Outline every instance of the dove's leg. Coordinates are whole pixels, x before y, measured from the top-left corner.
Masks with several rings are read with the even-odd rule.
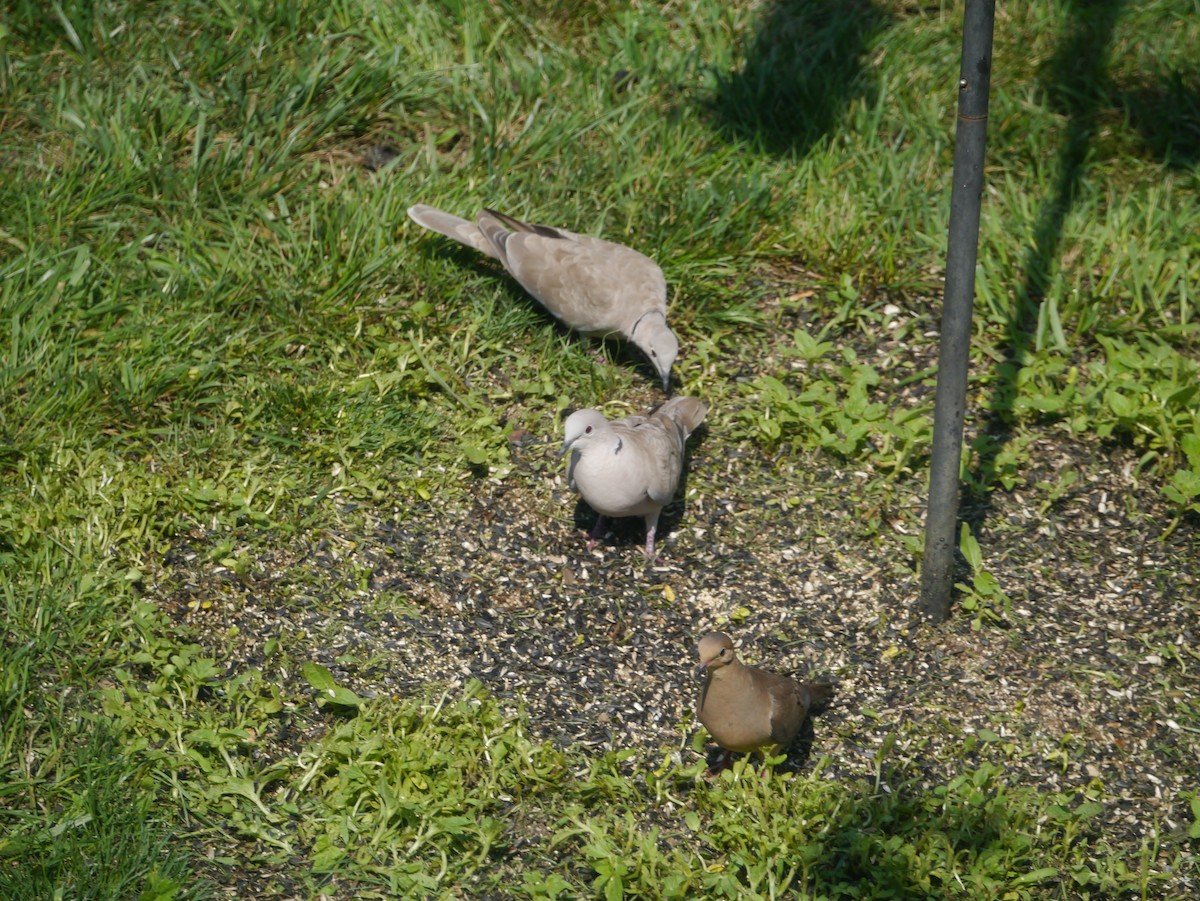
[[[607,523],[606,518],[603,514],[598,514],[598,518],[594,526],[588,535],[587,550],[591,551],[603,536]]]
[[[658,513],[646,516],[646,522],[647,526],[646,533],[645,556],[648,561],[653,562],[655,559],[655,537],[658,518]]]

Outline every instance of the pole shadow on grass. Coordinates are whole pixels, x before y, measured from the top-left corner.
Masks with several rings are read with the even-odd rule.
[[[1045,66],[1041,75],[1048,103],[1067,118],[1066,134],[1057,156],[1057,178],[1049,194],[1044,198],[1022,266],[1024,277],[1016,292],[1000,346],[1003,357],[997,368],[995,387],[985,408],[977,441],[978,462],[967,484],[975,486],[972,496],[963,497],[962,518],[977,535],[990,510],[992,491],[997,481],[997,459],[1012,437],[1014,406],[1018,390],[1018,380],[1036,333],[1040,308],[1058,269],[1064,224],[1087,174],[1088,158],[1096,138],[1102,114],[1110,105],[1108,72],[1114,28],[1125,0],[1062,0],[1069,17],[1058,50]]]
[[[854,98],[869,95],[873,86],[862,77],[862,57],[874,36],[887,25],[886,15],[867,0],[775,0],[766,4],[740,68],[731,73],[718,73],[717,89],[709,104],[719,133],[728,138],[748,141],[766,151],[779,154],[803,154],[832,129],[844,109]]]

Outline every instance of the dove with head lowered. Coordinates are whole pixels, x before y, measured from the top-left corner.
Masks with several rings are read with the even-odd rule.
[[[407,210],[410,217],[419,224],[497,259],[519,284],[561,322],[588,337],[618,335],[634,344],[645,354],[660,376],[664,390],[669,392],[671,370],[678,353],[678,341],[666,321],[666,283],[661,269],[654,261],[629,247],[557,228],[531,224],[491,210],[484,210],[474,223],[420,203]]]

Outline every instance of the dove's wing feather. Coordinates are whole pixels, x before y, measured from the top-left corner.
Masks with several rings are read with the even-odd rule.
[[[625,420],[614,423],[614,429],[623,439],[622,453],[628,455],[624,465],[627,477],[632,484],[638,485],[648,499],[661,508],[673,499],[681,477],[686,437],[672,420],[652,416],[632,425]]]
[[[561,232],[552,237],[542,233],[509,233],[501,243],[500,259],[513,277],[554,315],[569,326],[586,335],[630,334],[638,320],[648,312],[666,313],[666,282],[658,266],[637,251],[597,239],[587,239]]]
[[[678,396],[667,401],[655,410],[653,415],[657,417],[667,417],[679,426],[683,430],[685,439],[703,422],[708,409],[707,404],[694,397]]]
[[[827,700],[833,687],[826,683],[800,683],[790,677],[742,664],[737,658],[731,640],[723,633],[710,633],[700,641],[701,669],[706,672],[706,679],[699,696],[697,710],[699,719],[718,743],[727,750],[740,752],[765,751],[786,747],[796,738],[813,706]]]
[[[801,687],[794,679],[755,668],[750,668],[758,696],[769,700],[769,709],[770,739],[773,744],[787,746],[798,733],[808,711],[807,695],[801,691]]]
[[[498,259],[519,284],[561,322],[586,336],[599,337],[616,334],[636,345],[647,357],[661,377],[664,389],[669,391],[671,370],[678,353],[678,340],[667,324],[667,287],[663,271],[652,259],[624,245],[554,227],[529,223],[486,208],[473,223],[421,203],[408,209],[409,216],[419,224]]]

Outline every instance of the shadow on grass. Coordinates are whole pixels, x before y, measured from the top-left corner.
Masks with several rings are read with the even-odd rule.
[[[999,347],[1003,357],[997,368],[995,384],[976,443],[979,459],[969,483],[975,486],[974,497],[964,497],[963,518],[977,535],[990,510],[991,493],[997,481],[997,459],[1012,437],[1014,408],[1019,378],[1036,334],[1040,307],[1058,269],[1063,226],[1087,174],[1088,157],[1097,136],[1101,116],[1110,105],[1106,89],[1114,29],[1124,0],[1063,0],[1069,15],[1058,50],[1044,67],[1041,75],[1048,104],[1067,118],[1065,138],[1056,158],[1057,178],[1049,195],[1043,199],[1030,246],[1026,250],[1022,267],[1024,278],[1016,293]]]
[[[831,130],[844,109],[853,98],[870,95],[874,85],[863,76],[861,59],[874,35],[888,24],[884,13],[867,0],[776,0],[765,5],[756,32],[745,51],[742,66],[732,73],[720,73],[711,108],[718,132],[727,138],[748,141],[769,152],[802,154]]]
[[[945,891],[956,897],[1000,897],[1012,887],[1056,879],[1060,869],[1043,865],[1059,862],[1064,835],[1085,846],[1100,835],[1091,820],[1100,805],[1052,807],[1033,790],[1011,787],[1002,768],[985,763],[928,789],[929,776],[912,763],[882,764],[875,779],[864,778],[847,785],[818,780],[780,802],[788,807],[788,817],[747,827],[768,796],[779,799],[790,786],[762,779],[755,768],[707,782],[709,788],[697,792],[698,801],[713,804],[716,814],[710,821],[711,846],[731,873],[742,869],[743,878],[765,879],[773,868],[776,879],[790,879],[790,892],[807,897],[911,898],[943,897]],[[1102,864],[1095,867],[1094,883],[1101,886],[1110,875]],[[789,825],[808,821],[812,831],[789,834]],[[764,859],[764,844],[778,852]],[[740,816],[723,816],[729,809],[738,809]]]
[[[862,798],[853,803],[837,829],[830,830],[821,845],[821,862],[811,869],[822,873],[817,880],[821,888],[837,894],[860,891],[867,885],[874,890],[863,893],[870,897],[924,897],[957,883],[960,868],[968,874],[989,857],[1003,858],[1013,853],[1021,839],[1011,821],[1017,812],[1007,810],[1003,796],[987,798],[987,792],[950,793],[943,799],[903,785]],[[927,866],[931,859],[942,858],[943,868]]]
[[[1068,15],[1058,50],[1042,69],[1041,82],[1049,106],[1066,118],[1066,134],[1057,156],[1057,180],[1043,201],[1023,263],[1024,279],[1017,292],[1006,324],[997,376],[976,448],[980,458],[973,474],[974,496],[965,498],[963,519],[977,531],[990,509],[990,494],[998,480],[997,458],[1011,439],[1019,377],[1034,343],[1041,306],[1060,267],[1063,226],[1088,175],[1089,164],[1102,137],[1101,128],[1116,108],[1139,137],[1144,149],[1168,167],[1188,169],[1200,164],[1200,71],[1194,67],[1147,73],[1132,85],[1120,85],[1109,73],[1115,27],[1126,5],[1125,0],[1060,0]]]
[[[1154,156],[1173,168],[1190,169],[1200,163],[1200,66],[1187,71],[1174,70],[1157,74],[1138,86],[1124,89],[1115,98],[1130,125],[1138,132],[1144,145]]]

